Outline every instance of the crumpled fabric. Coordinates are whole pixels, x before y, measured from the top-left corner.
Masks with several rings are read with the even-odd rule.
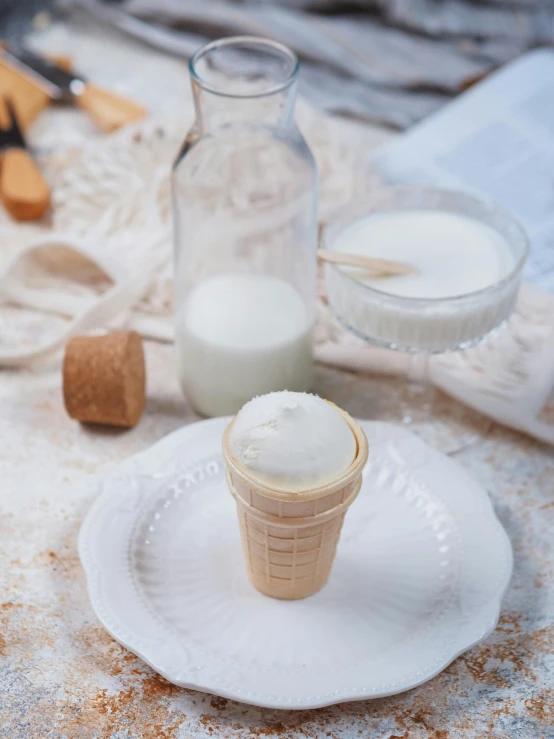
[[[217,37],[246,34],[269,37],[290,46],[302,60],[300,90],[309,101],[327,112],[347,114],[404,129],[431,113],[488,71],[533,47],[554,43],[554,22],[552,4],[538,0],[497,0],[487,4],[466,0],[361,0],[355,3],[348,0],[143,0],[61,0],[64,7],[84,7],[96,17],[152,45],[187,59],[204,43]]]

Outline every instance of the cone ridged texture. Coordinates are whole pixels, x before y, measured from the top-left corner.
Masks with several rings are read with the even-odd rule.
[[[348,423],[357,440],[357,454],[353,463],[337,481],[320,488],[297,493],[275,490],[254,480],[233,455],[228,444],[230,426],[225,433],[223,444],[228,486],[237,503],[237,510],[245,558],[250,580],[256,589],[268,596],[283,599],[300,599],[318,592],[328,580],[335,556],[346,511],[357,495],[361,486],[363,469],[367,458],[367,442],[360,426],[344,412],[337,408]]]

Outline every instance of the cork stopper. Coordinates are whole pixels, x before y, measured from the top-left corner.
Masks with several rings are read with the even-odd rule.
[[[140,336],[135,332],[117,332],[106,335],[75,337],[67,343],[63,365],[63,391],[65,407],[70,417],[82,422],[96,423],[131,428],[137,424],[143,412],[145,403],[145,369],[143,348]]]

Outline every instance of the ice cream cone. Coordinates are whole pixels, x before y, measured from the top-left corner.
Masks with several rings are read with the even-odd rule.
[[[318,592],[327,582],[335,556],[345,513],[358,494],[362,481],[362,472],[368,456],[367,440],[361,427],[347,413],[334,406],[348,424],[357,441],[357,453],[351,465],[335,480],[322,486],[298,492],[273,488],[255,478],[233,454],[228,441],[233,421],[225,431],[223,439],[223,454],[227,470],[227,484],[236,502],[242,541],[249,577],[255,588],[266,595],[281,599],[300,599]]]

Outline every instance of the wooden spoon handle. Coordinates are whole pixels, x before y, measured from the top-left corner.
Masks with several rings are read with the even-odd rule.
[[[82,92],[76,96],[76,102],[93,120],[103,132],[108,133],[116,130],[126,124],[140,120],[146,116],[146,110],[136,102],[106,90],[87,84]]]
[[[347,266],[357,267],[383,275],[397,275],[414,274],[419,271],[413,266],[407,263],[364,256],[323,249],[319,249],[317,253],[319,259],[325,262]]]
[[[43,215],[50,205],[50,191],[41,173],[26,150],[19,148],[9,148],[3,155],[0,176],[0,197],[5,207],[14,218],[21,221],[37,220]]]

